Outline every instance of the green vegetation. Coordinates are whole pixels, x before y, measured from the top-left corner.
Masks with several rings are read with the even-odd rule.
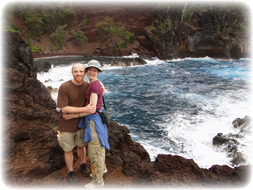
[[[155,41],[159,41],[162,37],[162,36],[166,34],[166,32],[172,28],[172,22],[168,19],[164,21],[158,21],[158,19],[156,19],[153,24],[154,25],[150,26],[150,31],[151,31],[153,35],[152,34],[152,39]]]
[[[52,39],[54,40],[56,49],[60,49],[66,44],[67,36],[67,29],[73,25],[76,18],[76,14],[73,7],[63,3],[55,5],[49,4],[44,4],[42,8],[40,14],[35,11],[33,4],[18,3],[14,3],[8,7],[7,13],[8,17],[4,22],[4,31],[18,32],[20,35],[20,30],[14,22],[13,15],[16,14],[20,15],[23,21],[23,23],[27,29],[25,32],[25,39],[27,43],[31,45],[30,37],[34,37],[40,40],[44,34],[48,35],[52,35]],[[81,43],[86,42],[87,38],[84,36],[80,37],[81,33],[77,31],[73,36]],[[33,50],[37,51],[35,47]]]
[[[52,51],[56,51],[60,49],[56,46],[50,46],[50,50]]]
[[[54,41],[57,48],[60,49],[65,45],[68,38],[67,32],[65,31],[63,26],[59,26],[55,32],[51,35]]]
[[[153,38],[158,40],[168,31],[175,28],[170,20],[174,20],[170,16],[177,15],[174,19],[175,25],[176,27],[180,19],[179,17],[182,13],[182,20],[187,23],[190,24],[195,21],[194,16],[195,13],[199,14],[200,13],[208,8],[212,11],[213,10],[219,10],[223,16],[219,19],[220,22],[215,31],[223,36],[228,36],[232,32],[238,32],[244,35],[248,34],[252,31],[253,27],[253,19],[246,15],[248,14],[246,10],[251,10],[248,4],[242,1],[236,0],[194,0],[190,1],[182,0],[177,1],[171,0],[160,0],[157,4],[156,8],[162,10],[160,14],[159,21],[157,19],[150,28],[153,34]],[[237,15],[245,16],[243,20],[241,19],[237,21],[236,18],[231,13],[237,13]],[[177,12],[175,14],[171,15],[171,11]],[[184,9],[182,9],[182,5],[185,5]]]
[[[43,51],[45,50],[41,47],[38,48],[37,46],[34,46],[30,47],[32,52],[34,52],[34,53]]]
[[[42,37],[41,32],[42,26],[42,22],[43,24],[41,16],[34,11],[31,12],[28,12],[28,14],[24,15],[23,20],[24,18],[24,20],[23,24],[28,27],[28,29],[27,33],[29,36],[33,36],[38,38],[41,39]]]
[[[48,11],[46,7],[43,7],[42,10],[41,17],[42,15],[43,26],[43,30],[44,30],[46,34],[50,35],[53,31],[53,30],[56,25],[56,19],[54,14]]]
[[[81,44],[83,44],[83,43],[88,41],[88,40],[83,31],[80,30],[76,31],[72,30],[71,33],[74,38]]]
[[[122,26],[120,22],[116,23],[111,17],[106,17],[105,20],[105,22],[101,22],[97,24],[96,28],[100,31],[99,40],[100,38],[100,43],[103,44],[109,39],[110,40],[113,42],[112,47],[110,48],[110,52],[111,51],[117,50],[125,48],[126,49],[128,44],[131,43],[133,43],[135,40],[135,34],[130,32],[126,31],[124,26]]]
[[[82,25],[86,24],[87,20],[87,18],[86,14],[84,14],[84,18],[81,22]]]
[[[245,28],[246,28],[245,24],[241,23],[238,23],[237,20],[237,19],[227,27],[226,26],[221,29],[220,25],[217,26],[216,31],[218,33],[225,37],[229,35],[228,34],[232,31],[236,32],[237,31],[242,31],[242,32],[246,30]]]
[[[15,2],[15,6],[16,12],[20,14],[22,17],[24,21],[24,25],[27,26],[28,30],[28,34],[31,36],[37,37],[37,38],[41,39],[42,20],[39,14],[36,13],[33,9],[33,4],[36,2],[30,1],[13,1]],[[41,1],[37,1],[36,3],[41,3]]]
[[[245,21],[245,23],[241,23],[238,22],[235,24],[233,29],[244,33],[244,32],[248,32],[249,30],[248,31],[249,27],[247,24],[244,24],[246,23],[250,23],[247,21]]]
[[[8,2],[10,3],[6,3],[3,7],[1,13],[0,30],[1,31],[7,31],[16,32],[20,33],[18,26],[14,23],[14,19],[13,16],[15,12],[15,3],[13,2]]]
[[[50,16],[52,19],[52,21],[51,21],[53,25],[52,26],[56,28],[60,25],[67,25],[67,28],[71,27],[74,22],[75,18],[76,18],[76,14],[73,7],[72,6],[68,6],[63,4],[56,4],[58,5],[47,6],[43,7],[45,12],[48,14],[52,14]]]

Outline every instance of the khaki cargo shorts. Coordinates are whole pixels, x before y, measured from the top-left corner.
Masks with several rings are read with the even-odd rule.
[[[66,132],[60,132],[62,136],[58,135],[58,142],[60,146],[64,151],[64,152],[68,152],[72,150],[76,145],[80,147],[83,147],[87,146],[87,143],[84,143],[84,128],[81,129],[74,133]]]

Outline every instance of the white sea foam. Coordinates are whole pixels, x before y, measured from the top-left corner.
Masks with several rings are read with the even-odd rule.
[[[128,56],[123,56],[123,58],[139,58],[139,55],[136,53],[132,53],[132,55]]]
[[[145,60],[147,63],[147,65],[156,65],[163,64],[166,62],[161,60],[157,58],[154,60]]]

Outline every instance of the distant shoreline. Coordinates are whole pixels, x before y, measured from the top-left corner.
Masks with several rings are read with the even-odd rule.
[[[51,53],[43,54],[39,53],[39,54],[37,53],[32,55],[34,56],[34,59],[41,58],[53,57],[62,56],[83,56],[85,57],[83,53]]]
[[[34,59],[38,59],[49,58],[59,57],[63,56],[61,57],[67,56],[65,57],[70,56],[82,56],[86,58],[90,58],[89,57],[86,56],[82,53],[49,53],[47,54],[34,54]],[[187,58],[191,59],[198,58],[205,58],[210,57],[208,58],[214,59],[218,61],[227,61],[231,60],[231,61],[235,60],[246,59],[252,59],[249,57],[243,57],[239,59],[231,59],[221,58],[217,58],[206,56],[204,57],[191,57],[177,58],[180,59],[187,59]],[[90,56],[91,59],[93,57],[112,57],[110,56]],[[178,59],[174,59],[172,60],[176,60]],[[119,57],[121,56],[116,56]],[[129,56],[131,56],[130,54]],[[160,60],[162,60],[161,58]]]

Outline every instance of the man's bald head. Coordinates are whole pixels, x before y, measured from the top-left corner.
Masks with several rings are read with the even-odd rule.
[[[77,67],[81,67],[78,65],[82,65],[83,69],[84,70],[85,70],[85,66],[81,63],[77,62],[79,63],[75,63],[72,67],[72,71],[73,73],[73,69]]]

